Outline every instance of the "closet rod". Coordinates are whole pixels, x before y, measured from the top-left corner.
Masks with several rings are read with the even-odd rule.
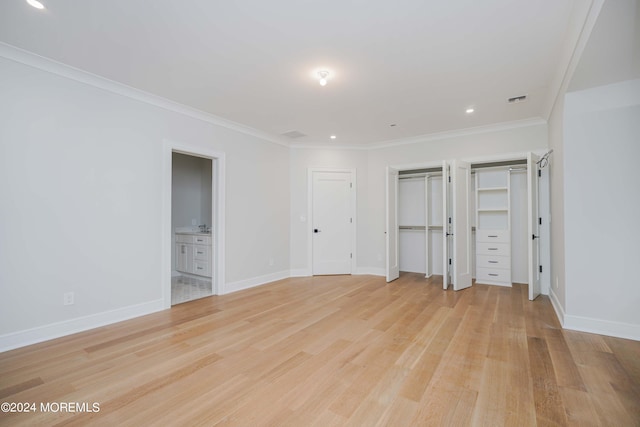
[[[412,179],[428,177],[437,177],[442,176],[442,173],[422,173],[424,174],[407,175],[403,176],[399,176],[399,180],[406,179]]]

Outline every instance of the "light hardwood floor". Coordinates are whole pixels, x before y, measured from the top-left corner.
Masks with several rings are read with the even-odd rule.
[[[547,297],[528,302],[526,286],[517,285],[512,288],[478,285],[460,292],[441,291],[441,279],[426,280],[418,274],[404,274],[397,281],[387,285],[382,278],[369,276],[340,276],[290,279],[221,297],[214,296],[176,306],[167,311],[0,354],[0,402],[98,402],[100,411],[91,413],[54,413],[0,414],[1,425],[144,425],[321,426],[344,425],[371,426],[471,425],[506,426],[587,425],[640,426],[640,342],[561,330]]]

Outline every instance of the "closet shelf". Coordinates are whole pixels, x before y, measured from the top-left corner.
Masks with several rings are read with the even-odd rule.
[[[480,212],[508,212],[508,208],[478,208],[477,211]]]
[[[477,191],[481,192],[494,191],[506,191],[509,189],[506,187],[487,187],[483,188],[477,188]]]
[[[419,230],[423,231],[427,228],[424,226],[418,226],[404,225],[400,225],[399,228],[401,230]]]

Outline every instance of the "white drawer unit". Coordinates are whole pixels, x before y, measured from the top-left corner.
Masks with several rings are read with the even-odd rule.
[[[198,245],[193,245],[194,256],[194,260],[203,261],[209,261],[210,259],[210,246]]]
[[[478,254],[476,260],[476,268],[501,269],[511,269],[511,257],[488,255],[484,255]]]
[[[212,275],[211,259],[212,253],[211,236],[191,233],[175,233],[175,267],[176,271],[202,276],[211,277]]]
[[[510,178],[510,172],[506,169],[487,168],[476,170],[475,182],[476,188],[476,283],[505,286],[511,286],[511,261]]]
[[[479,255],[486,255],[503,256],[510,257],[510,244],[506,243],[490,243],[478,241],[476,243],[476,253]]]
[[[511,269],[484,268],[476,267],[476,283],[489,284],[507,286],[511,286]]]
[[[510,243],[510,238],[508,230],[498,230],[482,229],[476,230],[477,242],[504,243]]]
[[[211,238],[208,236],[195,235],[194,234],[192,243],[199,245],[211,245]]]

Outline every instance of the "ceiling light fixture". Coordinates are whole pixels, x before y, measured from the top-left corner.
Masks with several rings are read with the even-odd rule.
[[[336,135],[332,135],[331,134],[330,139],[335,140],[336,139]]]
[[[474,108],[467,108],[466,111],[467,114],[471,114],[475,111]]]
[[[26,0],[29,5],[37,9],[39,9],[41,10],[45,8],[43,4],[40,1],[36,0]]]
[[[329,76],[329,72],[325,70],[322,70],[317,73],[319,77],[319,84],[322,86],[326,86],[327,82],[327,77]]]

